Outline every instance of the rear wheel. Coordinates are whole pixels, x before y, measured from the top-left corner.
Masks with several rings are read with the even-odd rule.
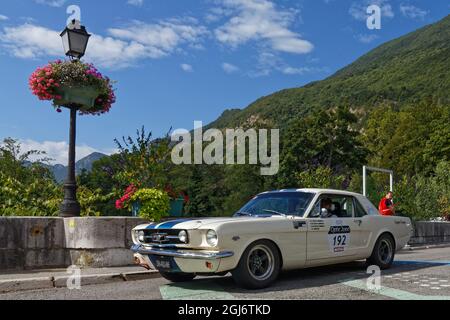
[[[161,276],[168,280],[172,282],[187,282],[193,280],[196,276],[195,274],[187,273],[176,273],[160,272]]]
[[[232,271],[233,278],[237,284],[245,288],[252,289],[261,289],[269,286],[277,279],[280,272],[281,260],[280,255],[276,246],[272,242],[263,240],[262,241],[258,241],[250,245],[244,252],[236,269]]]
[[[390,268],[394,260],[395,252],[395,243],[393,238],[388,234],[383,234],[377,241],[373,251],[371,257],[367,259],[367,262],[372,265],[378,265],[382,270]]]

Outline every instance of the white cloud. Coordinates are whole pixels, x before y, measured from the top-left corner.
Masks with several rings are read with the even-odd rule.
[[[172,20],[153,24],[147,24],[140,22],[135,22],[125,28],[112,28],[108,30],[110,36],[103,36],[93,33],[88,45],[86,58],[106,68],[121,68],[129,66],[142,59],[156,59],[172,54],[183,45],[198,46],[203,35],[207,33],[206,29],[190,20],[184,24],[180,21]],[[15,27],[5,27],[0,33],[0,44],[14,56],[26,59],[31,59],[50,56],[59,57],[63,54],[60,32],[30,23],[26,23]]]
[[[46,28],[27,23],[17,27],[5,27],[1,33],[0,31],[0,41],[5,47],[9,49],[14,56],[21,58],[33,58],[44,55],[56,56],[61,54],[63,50],[61,46],[62,44],[61,39],[58,32],[47,29]]]
[[[273,2],[266,0],[220,0],[225,10],[230,10],[232,14],[225,14],[228,20],[225,24],[219,27],[215,31],[215,35],[218,41],[234,48],[251,41],[262,42],[264,46],[269,46],[272,50],[291,53],[300,54],[308,53],[313,50],[313,44],[301,38],[300,34],[292,31],[289,28],[294,21],[298,13],[295,9],[290,9],[283,10],[277,8]]]
[[[239,68],[236,66],[232,64],[228,63],[223,63],[222,66],[222,68],[226,73],[231,74],[236,72],[239,71]]]
[[[379,36],[374,34],[360,34],[354,37],[361,42],[366,44],[370,43],[379,38]]]
[[[349,10],[349,14],[355,19],[360,21],[364,21],[368,18],[367,9],[370,5],[377,5],[380,7],[382,16],[388,18],[393,18],[395,15],[392,7],[389,3],[389,0],[363,0],[365,1],[353,2]]]
[[[36,3],[46,5],[53,7],[62,7],[66,2],[66,0],[34,0]]]
[[[7,16],[0,14],[0,21],[5,21],[9,19]]]
[[[144,0],[128,0],[127,4],[128,3],[130,5],[141,7],[144,3]]]
[[[328,68],[322,67],[310,67],[306,66],[300,67],[295,67],[291,66],[285,62],[279,56],[272,52],[264,51],[259,54],[256,70],[249,72],[247,76],[254,77],[269,76],[274,71],[287,75],[303,75],[309,73],[318,73],[329,72]]]
[[[298,68],[288,66],[281,70],[282,73],[289,75],[302,75],[306,73],[311,72],[311,68],[307,67],[300,67]]]
[[[162,55],[166,55],[174,51],[178,46],[183,44],[196,45],[200,43],[203,36],[207,34],[208,32],[206,28],[197,24],[195,19],[189,19],[185,21],[176,19],[170,19],[172,20],[162,21],[156,24],[148,24],[137,21],[126,27],[122,28],[111,28],[108,30],[111,35],[117,38],[129,41],[134,41],[143,45],[152,51],[158,52]]]
[[[52,141],[48,141],[40,142],[29,139],[25,140],[20,140],[21,148],[21,152],[25,153],[32,150],[45,151],[46,155],[43,157],[48,157],[53,159],[52,164],[60,164],[67,165],[68,159],[68,143],[64,141],[60,142]],[[95,152],[98,152],[109,155],[117,151],[113,149],[103,150],[99,150],[94,148],[87,145],[77,145],[76,148],[76,161],[77,161]],[[41,155],[29,160],[35,160],[40,159],[44,156]]]
[[[401,4],[399,8],[403,16],[414,19],[418,19],[423,20],[425,17],[429,12],[409,4]]]
[[[188,72],[192,72],[194,71],[192,66],[188,64],[181,64],[180,66],[183,71]]]

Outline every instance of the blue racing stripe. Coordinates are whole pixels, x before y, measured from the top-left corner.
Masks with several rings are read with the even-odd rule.
[[[155,226],[155,229],[170,229],[177,225],[178,224],[189,221],[193,220],[191,219],[177,219],[179,220],[174,220],[163,223]]]

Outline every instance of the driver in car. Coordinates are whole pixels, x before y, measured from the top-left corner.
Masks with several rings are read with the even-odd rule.
[[[330,198],[326,198],[321,201],[321,217],[324,218],[337,218],[337,216],[333,214],[333,209],[334,211],[332,200]]]

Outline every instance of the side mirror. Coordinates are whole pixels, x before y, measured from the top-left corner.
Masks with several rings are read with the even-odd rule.
[[[321,211],[321,217],[324,218],[328,216],[328,210],[324,208],[322,208]]]

